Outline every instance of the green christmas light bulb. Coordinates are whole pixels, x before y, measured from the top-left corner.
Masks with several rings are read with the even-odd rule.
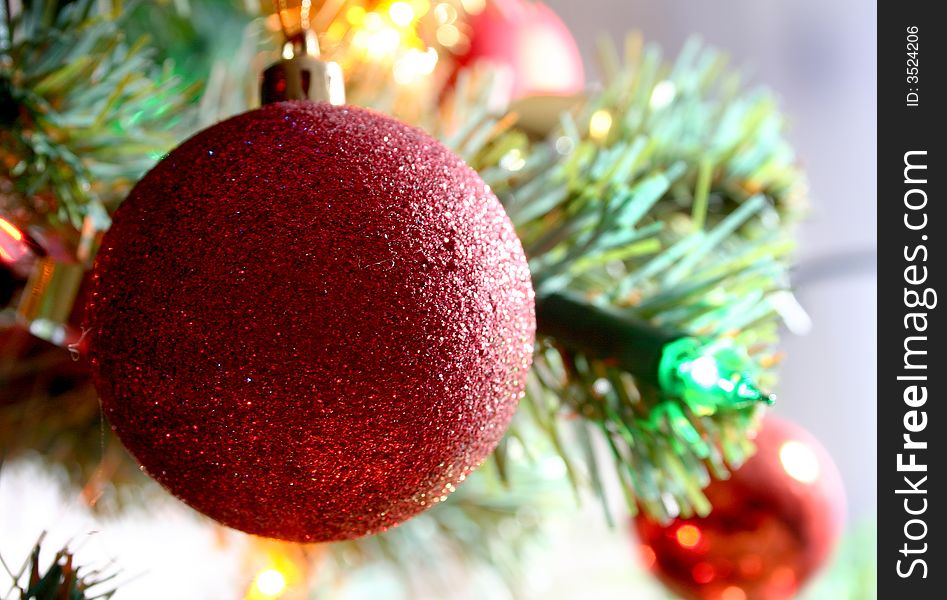
[[[762,391],[754,382],[760,369],[744,350],[728,339],[706,340],[658,327],[609,307],[599,306],[583,298],[564,293],[555,293],[542,296],[537,300],[537,323],[540,334],[552,337],[559,343],[603,360],[659,387],[661,398],[640,422],[643,427],[656,430],[666,426],[675,434],[672,444],[683,453],[686,448],[700,458],[708,458],[712,450],[683,408],[688,408],[691,415],[708,416],[723,410],[739,410],[760,403],[773,404],[775,397]]]
[[[658,368],[658,380],[663,391],[669,395],[682,399],[695,414],[701,416],[711,415],[721,409],[740,409],[762,402],[772,405],[776,396],[764,392],[753,382],[758,369],[755,364],[743,350],[735,346],[728,340],[718,340],[708,343],[693,337],[683,337],[669,343],[664,347]]]
[[[710,416],[722,410],[739,410],[762,402],[773,404],[775,397],[760,390],[754,382],[760,370],[743,349],[726,339],[708,341],[658,327],[608,307],[598,306],[584,299],[564,293],[556,293],[540,297],[537,303],[537,321],[540,333],[554,338],[557,342],[607,361],[660,388],[662,398],[641,422],[644,427],[656,429],[666,426],[699,457],[708,458],[711,450],[684,410],[685,404],[693,416]]]

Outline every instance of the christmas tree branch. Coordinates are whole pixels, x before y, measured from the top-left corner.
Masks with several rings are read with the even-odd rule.
[[[718,54],[690,43],[673,65],[665,65],[658,51],[630,38],[624,62],[612,51],[605,51],[606,86],[558,123],[543,142],[533,142],[502,119],[489,116],[478,99],[459,98],[453,112],[466,114],[465,127],[444,138],[478,168],[504,202],[528,254],[536,288],[540,338],[525,412],[545,432],[573,475],[602,490],[602,468],[610,461],[632,510],[640,507],[657,518],[708,511],[701,489],[712,475],[720,478],[750,455],[754,409],[743,407],[698,414],[646,375],[654,370],[652,346],[681,335],[725,340],[756,357],[756,367],[772,366],[777,314],[771,298],[787,289],[792,225],[801,212],[804,184],[783,134],[784,122],[766,92],[746,92]],[[622,328],[626,319],[651,325],[664,333],[651,337],[651,346]],[[761,384],[772,380],[764,371]],[[558,301],[566,292],[571,302]]]
[[[73,553],[66,548],[57,552],[48,567],[43,568],[40,557],[44,535],[39,539],[21,569],[14,573],[4,561],[0,560],[12,583],[7,595],[16,591],[20,600],[48,600],[59,598],[74,600],[102,600],[111,598],[117,591],[112,583],[118,573],[80,567],[75,564]]]
[[[3,167],[0,173],[0,206],[5,212],[29,215],[38,220],[79,227],[86,216],[94,217],[102,230],[108,225],[107,209],[113,207],[147,168],[171,146],[177,137],[170,129],[180,122],[193,95],[156,64],[144,38],[131,43],[124,36],[120,2],[108,11],[92,0],[69,2],[26,2],[5,33],[9,41],[7,60],[0,62],[0,98],[3,104],[0,128],[0,144]]]

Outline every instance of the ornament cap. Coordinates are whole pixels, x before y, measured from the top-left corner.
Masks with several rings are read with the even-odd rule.
[[[315,32],[307,29],[287,39],[282,48],[282,58],[263,72],[261,83],[261,103],[266,104],[290,100],[307,100],[340,105],[345,103],[345,90],[343,72],[337,63],[319,60],[320,50]]]
[[[69,324],[69,318],[72,313],[85,273],[85,267],[79,263],[65,263],[49,257],[43,257],[36,262],[20,300],[17,311],[17,318],[27,326],[33,335],[57,345],[65,347],[77,340],[79,334],[74,327]]]

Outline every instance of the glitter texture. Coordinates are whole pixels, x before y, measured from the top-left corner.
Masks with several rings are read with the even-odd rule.
[[[470,167],[427,134],[379,114],[350,107],[287,101],[242,114],[199,133],[168,155],[139,183],[115,215],[97,259],[87,325],[94,378],[111,425],[145,470],[186,503],[226,525],[251,533],[295,541],[339,541],[385,530],[441,501],[490,453],[502,436],[523,393],[534,341],[534,296],[523,250],[498,200]]]

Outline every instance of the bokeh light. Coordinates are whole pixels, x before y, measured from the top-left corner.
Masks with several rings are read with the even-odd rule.
[[[682,547],[689,548],[694,548],[699,545],[702,536],[700,531],[696,526],[687,524],[678,528],[675,535],[678,542]]]
[[[799,441],[791,440],[783,444],[779,452],[780,462],[786,472],[794,479],[802,483],[811,484],[819,480],[821,471],[818,458],[811,448]]]

